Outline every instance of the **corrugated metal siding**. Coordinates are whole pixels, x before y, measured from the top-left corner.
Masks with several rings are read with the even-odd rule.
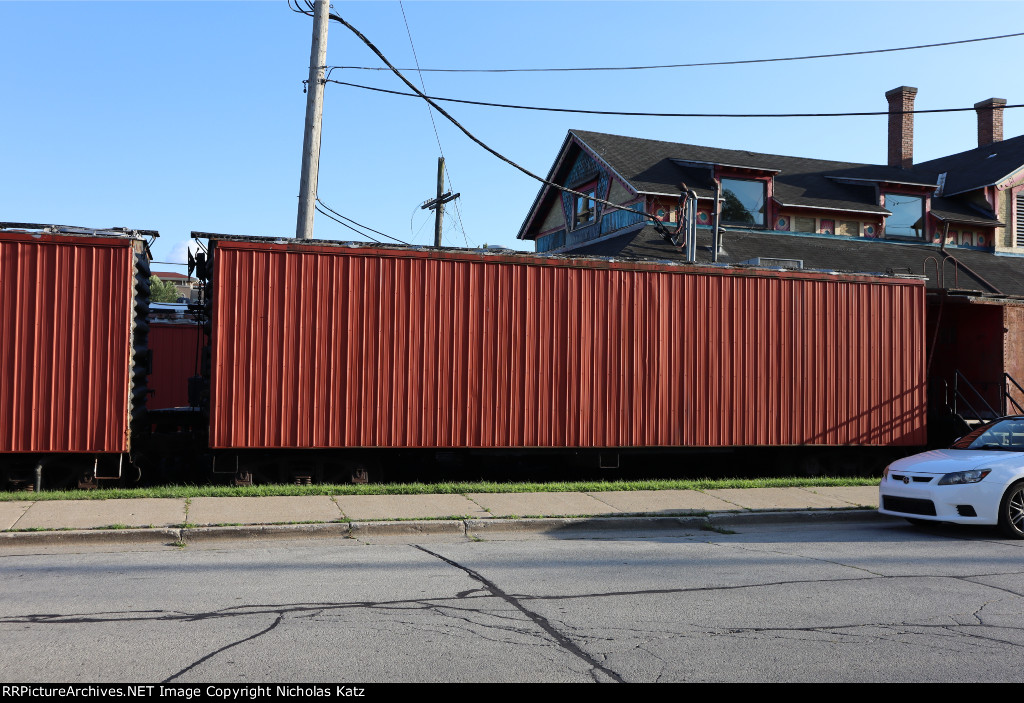
[[[925,443],[924,286],[918,281],[787,272],[761,273],[650,265],[508,257],[218,241],[214,250],[214,315],[211,443],[216,447],[616,447],[770,445],[912,445]]]
[[[152,392],[146,404],[148,409],[155,409],[188,406],[188,379],[199,374],[198,361],[202,334],[199,325],[192,323],[162,323],[154,322],[149,325],[149,347],[152,352],[152,372],[148,378],[148,387]]]
[[[0,452],[64,453],[69,452],[107,453],[127,451],[130,326],[132,321],[134,258],[131,240],[21,234],[0,232],[0,391]]]

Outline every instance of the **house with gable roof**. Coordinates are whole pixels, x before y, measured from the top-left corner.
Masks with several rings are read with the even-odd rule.
[[[921,163],[913,162],[913,107],[917,89],[903,86],[889,91],[888,160],[885,165],[830,161],[570,130],[548,174],[548,180],[578,191],[578,196],[543,185],[524,219],[517,238],[534,242],[536,251],[556,255],[679,260],[727,264],[925,276],[928,293],[929,378],[938,387],[931,393],[960,415],[1024,414],[1024,218],[1024,136],[1003,140],[1003,100],[994,98],[977,103],[978,147]],[[696,195],[697,247],[689,253],[682,244],[684,195]],[[607,200],[623,209],[609,207],[598,201]]]

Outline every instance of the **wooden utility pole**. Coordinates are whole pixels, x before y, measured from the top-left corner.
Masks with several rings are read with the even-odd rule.
[[[437,181],[436,198],[423,204],[420,209],[426,209],[435,210],[435,226],[434,247],[441,247],[441,238],[444,209],[444,204],[460,197],[459,193],[453,194],[444,192],[444,182],[445,162],[444,157],[438,157],[438,172]]]
[[[311,239],[313,235],[315,208],[317,193],[318,170],[321,136],[323,101],[328,27],[329,0],[315,0],[309,76],[307,88],[307,99],[300,183],[299,205],[297,216],[296,238]]]

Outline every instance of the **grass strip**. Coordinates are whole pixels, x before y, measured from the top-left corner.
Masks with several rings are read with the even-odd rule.
[[[470,482],[338,485],[299,486],[290,484],[252,486],[248,487],[179,485],[124,489],[126,488],[32,492],[0,492],[0,501],[87,500],[146,498],[249,497],[338,495],[412,495],[435,494],[564,492],[589,492],[663,490],[704,490],[738,488],[872,486],[878,485],[878,478],[847,478],[825,477],[803,478],[790,478],[658,480],[541,482]]]

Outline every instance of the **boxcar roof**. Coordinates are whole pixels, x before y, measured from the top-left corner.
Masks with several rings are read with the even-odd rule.
[[[753,264],[740,260],[712,263],[707,255],[698,255],[698,262],[687,262],[678,247],[660,238],[651,227],[642,237],[646,244],[637,249],[627,246],[591,252],[580,249],[562,254],[539,254],[508,249],[474,249],[383,244],[359,242],[218,234],[193,231],[192,236],[243,248],[260,248],[297,251],[318,250],[328,253],[332,249],[342,249],[352,252],[361,251],[389,256],[429,257],[488,260],[495,263],[516,263],[526,265],[542,265],[603,269],[651,270],[677,273],[701,273],[715,275],[778,276],[808,278],[842,278],[846,280],[882,279],[888,283],[924,282],[925,277],[909,271],[870,272],[843,270],[829,266],[818,268],[782,268],[778,266]],[[635,243],[637,231],[628,240]]]

